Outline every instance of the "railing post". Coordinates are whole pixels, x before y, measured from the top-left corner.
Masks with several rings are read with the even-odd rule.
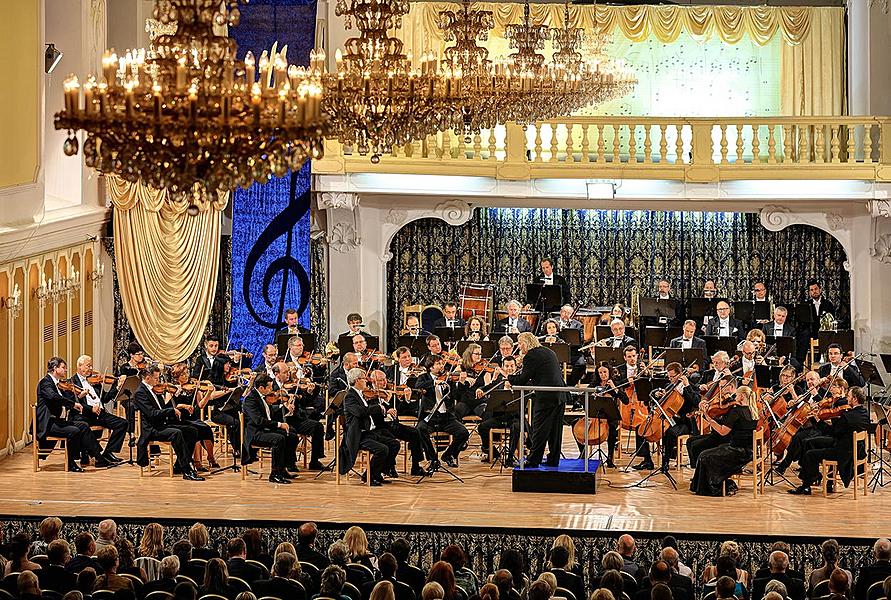
[[[527,157],[526,136],[525,130],[518,124],[512,122],[505,125],[505,160],[496,167],[496,175],[498,179],[521,180],[530,179],[530,165]]]
[[[691,145],[692,163],[686,167],[686,180],[693,182],[713,182],[719,180],[719,171],[713,160],[712,135],[713,122],[706,122],[694,121],[690,123],[692,134]],[[678,158],[681,163],[681,157]]]
[[[326,138],[324,141],[324,156],[320,159],[316,159],[312,161],[312,172],[316,174],[336,174],[345,172],[345,165],[342,145],[335,139]]]

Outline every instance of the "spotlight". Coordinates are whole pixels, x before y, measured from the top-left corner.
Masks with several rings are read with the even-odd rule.
[[[45,73],[48,74],[52,73],[55,68],[58,64],[64,54],[56,48],[51,42],[50,44],[46,44],[45,57]]]

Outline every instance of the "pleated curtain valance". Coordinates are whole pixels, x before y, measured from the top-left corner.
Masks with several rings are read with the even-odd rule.
[[[194,216],[187,214],[189,200],[173,200],[165,190],[157,190],[138,183],[130,183],[109,175],[106,180],[110,196],[114,206],[114,240],[121,299],[130,324],[138,340],[153,359],[166,363],[178,362],[190,356],[201,341],[210,312],[217,283],[220,256],[221,214],[228,201],[228,194],[220,194],[216,200],[203,203],[198,214]]]

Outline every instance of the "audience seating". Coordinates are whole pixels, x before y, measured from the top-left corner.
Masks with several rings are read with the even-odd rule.
[[[94,590],[92,594],[93,600],[114,600],[115,592],[108,590]]]
[[[241,592],[248,592],[252,591],[250,584],[241,578],[230,575],[228,581],[229,585],[240,593]]]
[[[151,592],[145,596],[144,600],[173,600],[173,595],[167,592],[160,590],[155,591]]]
[[[135,559],[135,566],[143,569],[147,577],[147,581],[153,581],[158,579],[160,575],[160,560],[153,557],[139,557]]]
[[[867,600],[878,600],[884,597],[884,587],[883,589],[884,581],[878,581],[869,586],[867,590]]]
[[[196,586],[196,588],[199,587],[199,583],[195,581],[191,578],[187,576],[182,574],[177,574],[176,579],[177,583],[188,582]]]

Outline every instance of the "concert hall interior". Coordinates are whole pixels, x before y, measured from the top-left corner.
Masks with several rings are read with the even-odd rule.
[[[891,591],[891,558],[885,490],[891,483],[891,250],[891,17],[888,0],[495,1],[363,0],[6,0],[0,11],[0,291],[0,600],[180,599],[233,600],[887,600]]]

